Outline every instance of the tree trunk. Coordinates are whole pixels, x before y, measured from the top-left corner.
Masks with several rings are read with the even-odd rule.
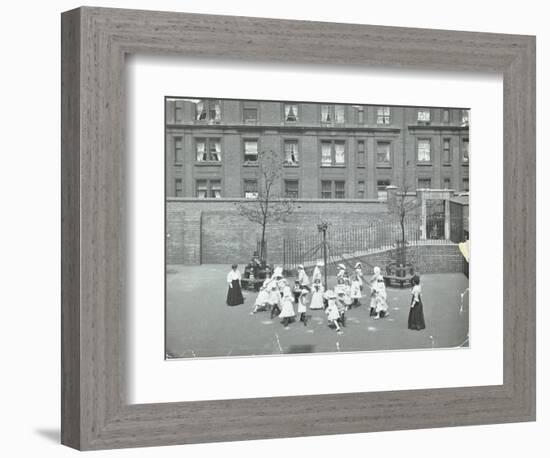
[[[265,212],[263,216],[262,229],[261,244],[261,248],[260,259],[266,263],[267,265],[267,261],[265,242],[265,235],[268,216],[269,197],[266,198],[265,207]]]

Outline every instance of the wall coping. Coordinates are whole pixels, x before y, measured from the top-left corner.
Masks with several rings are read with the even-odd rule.
[[[293,199],[293,202],[300,203],[321,203],[337,205],[349,203],[358,204],[358,203],[387,205],[387,200],[369,199],[332,199],[310,198],[299,198],[297,199]],[[237,198],[209,198],[205,199],[188,197],[167,197],[165,202],[191,202],[196,203],[203,202],[201,203],[232,202],[253,202],[255,199]],[[275,200],[283,200],[281,199],[272,199]]]

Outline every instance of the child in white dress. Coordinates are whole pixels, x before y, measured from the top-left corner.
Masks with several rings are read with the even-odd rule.
[[[281,303],[281,313],[279,314],[279,318],[282,318],[281,324],[286,327],[292,322],[294,321],[295,315],[294,306],[294,302],[291,291],[290,287],[286,286],[283,290],[283,295]]]
[[[277,315],[281,312],[280,303],[281,305],[281,298],[276,281],[272,280],[268,285],[269,291],[269,299],[268,304],[271,309],[271,319]]]
[[[259,292],[257,296],[254,304],[254,308],[251,314],[255,314],[257,312],[261,310],[264,311],[267,309],[270,295],[269,296],[269,292],[265,286],[261,286]]]
[[[322,268],[324,264],[323,261],[318,261],[315,267],[313,272],[312,279],[313,285],[317,280],[321,281],[322,279],[321,266]]]
[[[324,308],[323,297],[324,289],[320,279],[316,279],[315,283],[313,285],[312,292],[312,296],[310,306],[310,310],[319,310]]]
[[[353,307],[357,307],[361,305],[359,299],[361,299],[362,295],[361,288],[361,284],[359,279],[355,273],[352,277],[351,281],[350,294],[352,301],[352,305]]]
[[[341,330],[340,326],[338,322],[340,318],[340,314],[336,303],[336,299],[335,295],[333,291],[327,291],[327,295],[328,304],[325,312],[327,316],[328,323],[333,325],[337,331]]]
[[[303,265],[299,265],[298,268],[298,281],[301,287],[306,286],[310,287],[309,286],[310,281],[308,276]]]
[[[375,266],[374,271],[372,287],[375,294],[374,297],[375,315],[374,319],[377,319],[387,317],[389,314],[387,302],[387,296],[384,279],[380,272],[380,268]],[[372,300],[371,302],[371,308],[372,306]]]

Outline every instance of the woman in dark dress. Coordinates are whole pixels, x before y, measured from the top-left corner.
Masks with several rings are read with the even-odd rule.
[[[409,315],[408,320],[408,329],[413,330],[421,330],[425,328],[425,323],[423,311],[423,306],[421,296],[420,278],[417,274],[413,278],[413,285],[411,303]]]
[[[241,273],[237,270],[238,266],[237,264],[232,264],[232,269],[227,276],[228,289],[227,298],[227,305],[232,306],[240,305],[244,303],[244,299],[242,294],[241,285]]]

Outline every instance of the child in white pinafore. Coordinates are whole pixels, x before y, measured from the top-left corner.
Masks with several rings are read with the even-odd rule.
[[[352,305],[353,307],[357,307],[361,305],[359,299],[361,299],[362,295],[361,288],[361,284],[360,280],[356,274],[354,274],[351,279],[350,295],[352,300]]]
[[[269,292],[269,299],[268,304],[271,309],[271,320],[275,316],[279,314],[281,311],[280,305],[281,301],[281,297],[278,288],[277,283],[274,279],[268,284]]]
[[[286,327],[292,322],[294,321],[295,315],[294,306],[294,302],[290,287],[286,286],[283,290],[283,295],[281,303],[281,313],[279,314],[279,318],[282,318],[281,324]]]
[[[264,311],[269,307],[270,297],[270,287],[271,279],[269,275],[267,275],[265,280],[260,288],[258,295],[256,298],[253,311],[252,310],[251,315],[261,310]]]
[[[324,308],[323,299],[324,288],[323,287],[320,279],[316,279],[315,283],[313,284],[311,301],[310,304],[310,310],[319,310]]]
[[[341,329],[338,322],[340,319],[340,314],[336,303],[336,299],[335,295],[333,291],[327,291],[326,296],[328,300],[328,304],[325,313],[326,313],[328,322],[334,326],[337,331],[340,331]]]

